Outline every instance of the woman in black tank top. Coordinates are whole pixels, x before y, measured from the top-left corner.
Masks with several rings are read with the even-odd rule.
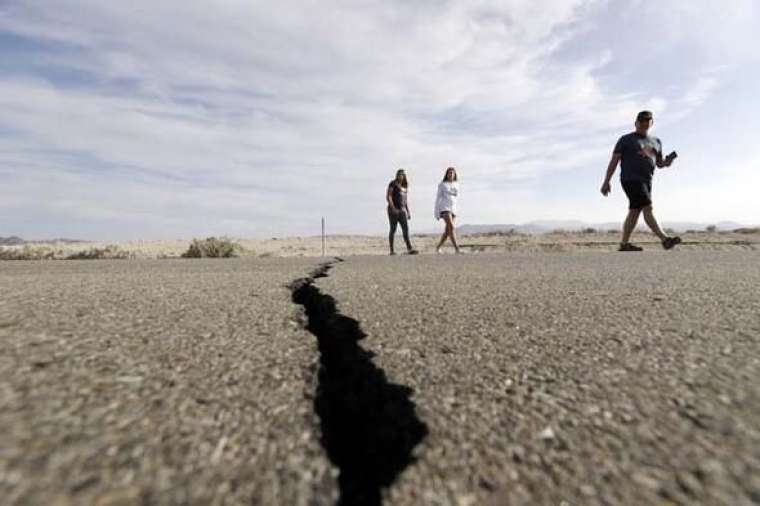
[[[389,238],[390,254],[395,256],[394,244],[395,233],[398,225],[401,225],[403,237],[409,254],[417,254],[418,252],[412,247],[409,236],[408,223],[411,218],[408,206],[407,199],[408,181],[404,169],[399,169],[394,180],[389,183],[386,193],[387,209],[390,226]]]

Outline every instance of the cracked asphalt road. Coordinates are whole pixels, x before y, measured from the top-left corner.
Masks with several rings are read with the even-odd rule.
[[[580,254],[484,255],[379,258],[352,257],[337,266],[316,285],[337,299],[340,312],[358,320],[367,336],[362,346],[376,353],[375,363],[395,382],[413,388],[417,414],[430,431],[416,452],[418,459],[390,488],[387,504],[612,505],[747,505],[760,503],[760,257],[756,252],[672,251],[634,255],[599,253]]]
[[[0,263],[0,428],[0,496],[2,505],[217,505],[328,504],[336,498],[336,476],[319,443],[318,424],[309,399],[318,355],[315,340],[301,325],[286,284],[316,268],[318,260],[263,260],[8,262]]]
[[[357,355],[372,362],[361,369],[409,391],[416,418],[426,426],[426,434],[411,452],[416,457],[384,492],[384,504],[530,505],[760,504],[760,255],[755,252],[674,251],[629,255],[603,253],[394,257],[349,257],[313,285],[334,298],[342,316],[356,321],[363,335]],[[254,260],[42,262],[0,263],[0,427],[0,494],[8,504],[333,504],[339,497],[338,470],[328,459],[313,398],[319,387],[320,350],[287,286],[317,269],[320,259],[258,259]]]

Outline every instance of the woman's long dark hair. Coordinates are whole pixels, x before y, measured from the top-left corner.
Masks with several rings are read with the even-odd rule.
[[[398,172],[397,170],[396,179],[397,179],[400,174],[403,175],[403,179],[401,183],[400,184],[404,189],[408,188],[408,181],[406,173],[402,171],[402,169],[401,168]]]
[[[443,182],[447,182],[447,176],[449,171],[453,171],[454,175],[453,180],[451,180],[455,182],[458,181],[458,178],[456,170],[454,167],[448,167],[444,173]]]

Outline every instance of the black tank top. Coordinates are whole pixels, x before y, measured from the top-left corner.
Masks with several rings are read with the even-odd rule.
[[[395,208],[401,209],[405,209],[407,205],[407,190],[400,185],[396,180],[390,181],[389,187],[391,191],[391,200]]]

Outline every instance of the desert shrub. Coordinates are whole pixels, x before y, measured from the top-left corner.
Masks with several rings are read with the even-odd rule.
[[[591,227],[587,227],[582,229],[582,233],[587,234],[594,234],[598,231],[595,228]]]
[[[111,259],[127,259],[131,257],[130,253],[121,249],[115,245],[108,245],[103,248],[91,248],[72,253],[65,257],[68,260],[88,260]]]
[[[669,235],[675,235],[676,233],[676,232],[673,228],[667,227],[665,229],[664,227],[664,232]]]
[[[49,247],[39,246],[25,245],[21,248],[5,247],[0,247],[0,260],[45,260],[54,259],[62,253]]]
[[[717,231],[717,227],[714,225],[710,225],[705,228],[705,230],[706,232],[713,233]]]
[[[609,229],[605,232],[608,234],[617,234],[620,232],[617,230],[613,229]]]
[[[760,234],[760,227],[746,227],[744,228],[740,228],[733,231],[734,233],[745,234]]]
[[[203,240],[198,239],[194,239],[186,252],[182,254],[182,258],[225,258],[236,257],[242,249],[241,245],[227,238],[223,238],[210,237]]]
[[[693,229],[688,229],[684,232],[687,234],[695,234],[700,233],[700,231]]]
[[[104,248],[92,248],[71,253],[67,253],[62,249],[56,249],[46,246],[25,245],[21,248],[0,248],[0,260],[53,260],[68,259],[72,260],[109,259],[126,259],[132,256],[129,252],[124,251],[113,245],[109,245]]]

